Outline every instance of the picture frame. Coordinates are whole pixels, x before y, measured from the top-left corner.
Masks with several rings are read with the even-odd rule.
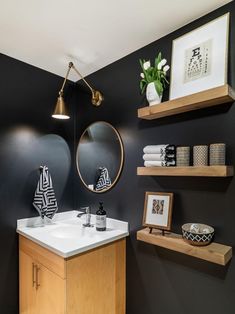
[[[219,17],[184,35],[173,40],[172,45],[171,75],[170,88],[170,100],[182,97],[227,84],[228,49],[229,35],[229,24],[230,14],[227,13]]]
[[[155,192],[146,192],[145,195],[144,211],[143,218],[143,226],[153,228],[164,230],[169,230],[171,229],[172,217],[173,197],[173,193]]]

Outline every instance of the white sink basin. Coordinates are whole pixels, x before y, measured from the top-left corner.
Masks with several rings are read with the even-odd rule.
[[[56,214],[52,222],[43,226],[39,223],[41,218],[34,218],[22,219],[17,221],[17,232],[22,235],[50,250],[65,258],[69,257],[116,240],[128,236],[128,223],[121,221],[107,218],[107,230],[102,232],[96,231],[95,227],[83,227],[84,219],[77,218],[78,211],[71,211],[62,213]],[[95,216],[91,215],[91,223],[95,225]]]
[[[87,230],[79,228],[75,226],[59,226],[59,227],[49,232],[51,236],[58,238],[64,239],[79,238],[86,236],[88,232]]]

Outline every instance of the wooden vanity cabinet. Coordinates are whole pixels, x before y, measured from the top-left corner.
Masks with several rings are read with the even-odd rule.
[[[119,240],[66,259],[65,259],[30,240],[20,235],[19,242],[19,268],[20,290],[20,314],[125,314],[125,277],[126,273],[125,266],[126,262],[125,239]]]

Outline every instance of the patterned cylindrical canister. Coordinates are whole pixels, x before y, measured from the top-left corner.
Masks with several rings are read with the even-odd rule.
[[[226,159],[226,144],[224,143],[218,143],[214,144],[211,144],[210,147],[210,164],[211,166],[218,165],[225,165]]]
[[[207,166],[208,164],[208,146],[206,145],[198,145],[193,147],[193,165],[198,167],[203,166]]]
[[[191,165],[190,164],[190,146],[178,146],[176,150],[176,160],[177,166],[182,167]]]

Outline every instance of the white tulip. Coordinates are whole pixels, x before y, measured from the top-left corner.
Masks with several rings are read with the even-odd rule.
[[[147,62],[144,62],[143,66],[144,70],[146,70],[151,66],[150,61],[145,61]]]
[[[161,61],[161,65],[164,66],[166,65],[167,61],[166,59],[162,59]]]
[[[165,67],[164,65],[163,72],[165,73],[171,68],[169,67],[171,66],[167,65]]]
[[[140,73],[140,77],[143,78],[145,78],[144,73]]]

